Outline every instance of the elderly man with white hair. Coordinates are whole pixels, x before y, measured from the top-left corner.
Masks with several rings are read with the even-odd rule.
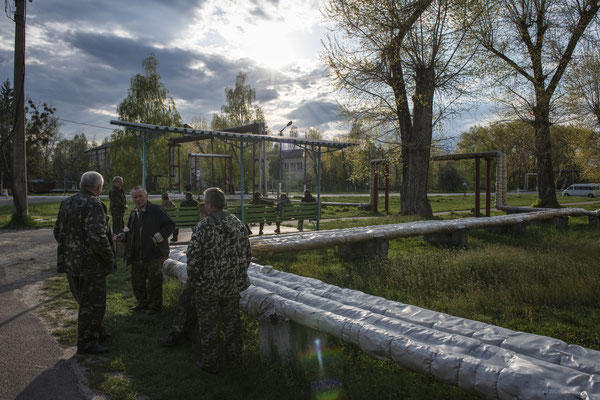
[[[98,198],[103,186],[103,177],[98,172],[88,171],[81,176],[80,191],[64,200],[61,204],[54,228],[54,236],[58,244],[57,255],[57,272],[66,274],[70,289],[79,306],[78,316],[77,354],[97,354],[106,353],[110,349],[98,343],[109,336],[103,330],[102,324],[106,308],[106,277],[116,269],[116,260],[111,228],[108,223],[107,208]]]

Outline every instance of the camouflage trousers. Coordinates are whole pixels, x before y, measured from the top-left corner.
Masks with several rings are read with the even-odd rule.
[[[100,335],[103,329],[102,324],[106,309],[106,277],[102,276],[94,277],[80,277],[67,274],[67,278],[72,295],[78,303],[79,307],[78,312],[78,335],[77,344],[79,349],[83,349],[97,344]]]
[[[195,288],[187,282],[186,282],[179,296],[175,312],[175,316],[173,321],[171,334],[178,336],[185,333],[186,334],[192,332],[198,321],[197,314],[195,307],[196,307],[194,295]]]
[[[162,310],[162,287],[163,281],[162,266],[166,257],[157,258],[140,261],[133,261],[131,269],[131,280],[133,292],[139,306],[145,306],[151,309],[158,310]]]
[[[223,326],[225,359],[231,363],[239,363],[241,360],[242,344],[241,329],[241,322],[239,308],[239,303],[240,299],[239,295],[231,297],[226,297],[204,296],[201,289],[195,287],[195,299],[198,318],[200,337],[200,362],[204,368],[211,369],[217,369],[218,367],[220,322]]]
[[[117,234],[123,232],[124,226],[124,214],[112,213],[111,212],[112,220],[112,230],[114,234]]]

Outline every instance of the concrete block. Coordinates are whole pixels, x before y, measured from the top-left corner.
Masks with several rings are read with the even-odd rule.
[[[526,232],[527,222],[521,222],[511,225],[504,225],[487,227],[486,230],[489,232],[501,234],[513,234],[522,233]]]
[[[568,227],[568,223],[569,217],[567,216],[552,216],[554,217],[538,220],[534,220],[529,222],[530,225],[535,225],[547,227],[553,227],[557,229],[563,229]]]
[[[258,334],[259,342],[259,350],[260,354],[263,359],[271,359],[276,358],[284,362],[296,362],[303,355],[309,354],[313,352],[320,353],[325,345],[329,342],[330,338],[327,334],[302,326],[284,317],[274,315],[267,317],[263,317],[259,319],[259,330]]]
[[[588,224],[591,226],[600,226],[600,217],[596,216],[588,216]]]
[[[435,245],[442,246],[464,247],[468,247],[468,236],[467,229],[462,228],[451,232],[438,232],[424,235],[424,239],[428,242]]]
[[[350,260],[360,258],[385,258],[388,256],[389,240],[382,235],[380,236],[376,236],[371,240],[350,244],[338,245],[338,255],[347,260]]]

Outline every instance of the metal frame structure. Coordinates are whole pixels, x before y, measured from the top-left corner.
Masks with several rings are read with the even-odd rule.
[[[232,160],[232,155],[220,154],[194,153],[188,153],[188,159],[193,158],[194,160],[194,169],[197,170],[199,169],[197,162],[199,158],[213,158],[222,159],[225,161],[224,172],[224,187],[225,187],[224,191],[229,191],[233,185]],[[179,186],[181,180],[179,178]]]
[[[502,157],[502,153],[498,151],[466,153],[443,155],[439,155],[431,157],[432,161],[443,161],[454,160],[475,159],[475,217],[481,217],[480,206],[480,188],[481,184],[480,171],[480,161],[482,157],[486,162],[486,175],[485,192],[486,196],[485,207],[485,213],[488,218],[491,214],[491,188],[492,182],[491,161]],[[389,159],[376,159],[371,161],[371,199],[370,203],[374,211],[378,212],[378,202],[379,190],[378,173],[377,169],[380,164],[384,164],[385,187],[385,211],[388,212],[389,202]],[[503,185],[507,184],[504,181]]]
[[[154,139],[165,133],[175,133],[187,135],[186,139],[194,137],[198,140],[213,138],[220,140],[239,150],[240,186],[241,218],[243,222],[245,220],[244,209],[244,150],[256,144],[265,144],[266,142],[289,143],[306,151],[316,168],[317,172],[317,231],[320,227],[321,207],[321,158],[322,154],[357,145],[357,143],[340,142],[325,140],[305,139],[301,138],[261,135],[231,132],[235,130],[243,130],[244,127],[231,128],[227,131],[221,130],[215,131],[155,125],[115,120],[111,120],[110,124],[119,126],[139,132],[141,138],[150,137]],[[145,140],[144,143],[144,158],[141,157],[145,175]],[[145,188],[145,179],[142,180]]]

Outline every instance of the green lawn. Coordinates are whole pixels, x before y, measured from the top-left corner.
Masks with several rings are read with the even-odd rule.
[[[260,262],[288,272],[317,278],[335,285],[352,288],[390,299],[514,329],[555,337],[570,343],[600,350],[600,276],[597,272],[597,259],[600,252],[600,229],[587,226],[587,218],[571,218],[570,227],[564,230],[530,226],[525,234],[509,236],[480,231],[469,231],[469,249],[437,248],[418,237],[390,241],[389,259],[376,261],[362,260],[348,261],[341,259],[334,248],[261,257]],[[143,395],[151,399],[453,399],[475,398],[457,388],[439,383],[432,379],[365,356],[360,350],[339,340],[331,340],[324,349],[322,370],[314,353],[299,354],[296,363],[283,365],[260,359],[258,353],[257,322],[244,316],[244,364],[242,370],[225,372],[215,377],[202,374],[195,367],[197,341],[195,337],[181,347],[165,349],[158,346],[157,338],[169,332],[174,307],[181,285],[171,280],[165,284],[165,312],[158,316],[133,314],[128,308],[135,303],[130,284],[129,271],[121,265],[117,273],[110,276],[106,326],[114,334],[108,343],[113,352],[91,363],[90,383],[113,399],[135,399]],[[51,296],[64,294],[44,308],[48,318],[55,318],[57,308],[74,307],[64,276],[47,281],[46,289]],[[382,217],[323,223],[323,229],[408,221],[414,218],[391,215]],[[57,334],[64,345],[74,345],[76,335],[75,324],[68,322],[56,322],[60,327]],[[450,213],[442,218],[457,218]]]
[[[434,213],[448,211],[461,211],[475,209],[474,196],[430,196],[429,200]],[[38,204],[29,204],[29,214],[33,220],[35,227],[52,227],[59,209],[60,201]],[[384,199],[380,197],[378,214],[371,211],[362,211],[353,206],[323,206],[322,211],[322,219],[349,217],[383,216]],[[571,207],[580,207],[592,210],[600,209],[600,199],[590,199],[586,197],[563,197],[559,196],[558,199],[561,204],[574,203]],[[514,194],[507,197],[507,204],[513,206],[531,206],[538,198],[534,195],[522,195],[517,198]],[[335,197],[323,196],[322,201],[331,202],[368,203],[369,199],[368,194],[360,197],[342,196]],[[0,228],[10,221],[13,210],[12,206],[0,206]],[[389,214],[400,214],[400,200],[398,196],[390,196]],[[485,196],[481,195],[481,212],[485,213]],[[130,211],[134,207],[133,202],[129,199],[128,203]],[[588,202],[593,201],[593,203],[579,206],[575,203]],[[494,196],[492,196],[491,203],[492,212],[494,209]],[[230,201],[232,205],[240,203],[237,201]],[[104,202],[108,208],[109,203],[106,199]]]

